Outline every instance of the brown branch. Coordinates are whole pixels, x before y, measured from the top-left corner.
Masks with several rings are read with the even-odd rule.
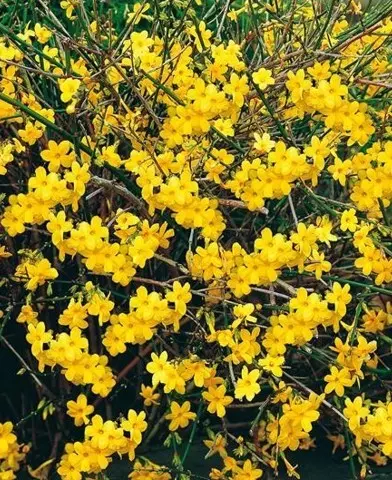
[[[388,89],[392,89],[392,84],[390,84],[373,80],[363,79],[364,78],[359,78],[355,80],[356,83],[360,83],[361,84],[375,86]]]
[[[134,204],[136,208],[138,208],[142,212],[146,214],[148,213],[145,207],[140,199],[138,198],[131,192],[128,189],[112,180],[105,179],[94,175],[91,179],[92,183],[100,187],[104,187],[106,189],[114,191],[124,198],[125,198]]]
[[[244,209],[248,209],[248,208],[244,202],[238,200],[224,199],[218,199],[219,204],[223,206],[234,208]],[[269,212],[267,208],[263,207],[261,207],[256,209],[256,211],[261,213],[267,216]]]
[[[121,370],[116,379],[116,384],[118,384],[120,380],[126,376],[140,361],[143,358],[149,354],[152,350],[156,342],[155,341],[151,343],[145,348],[136,356]],[[93,404],[95,408],[97,406],[105,399],[102,397],[98,397]]]

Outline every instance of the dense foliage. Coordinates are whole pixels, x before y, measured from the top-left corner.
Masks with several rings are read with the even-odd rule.
[[[0,30],[0,173],[1,177],[0,244],[1,291],[0,356],[3,365],[0,406],[0,480],[13,480],[25,469],[34,478],[49,478],[55,471],[63,480],[102,479],[110,462],[124,456],[130,458],[130,479],[139,480],[202,478],[186,467],[196,435],[204,439],[206,456],[220,455],[222,467],[210,471],[210,479],[257,480],[267,471],[299,477],[301,466],[293,466],[292,451],[315,449],[320,431],[331,441],[331,450],[343,449],[353,478],[365,478],[392,458],[391,346],[392,310],[392,189],[391,66],[392,2],[294,0],[102,2],[85,0],[2,2]],[[148,461],[148,446],[163,442],[169,454],[165,466]]]

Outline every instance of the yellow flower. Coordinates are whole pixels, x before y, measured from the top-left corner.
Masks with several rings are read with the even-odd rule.
[[[128,251],[129,256],[131,257],[134,264],[142,268],[145,266],[147,260],[153,257],[155,253],[155,251],[159,245],[158,241],[154,242],[146,242],[141,236],[137,236],[133,241],[131,245],[129,246]]]
[[[341,218],[341,223],[340,227],[342,231],[346,231],[348,230],[351,232],[355,232],[357,228],[358,220],[356,216],[355,211],[354,209],[350,209],[344,211]]]
[[[150,7],[150,3],[142,3],[136,2],[133,7],[133,11],[129,14],[128,12],[127,23],[131,23],[131,22],[135,25],[137,25],[142,19],[146,17],[144,13],[148,11]]]
[[[326,137],[321,140],[315,136],[312,136],[311,140],[311,144],[305,148],[304,152],[308,157],[313,159],[315,165],[317,165],[320,170],[324,168],[324,164],[325,164],[324,160],[328,157],[330,153],[330,149],[328,146],[329,141]]]
[[[184,428],[188,426],[190,421],[194,420],[196,418],[196,414],[190,411],[191,406],[189,401],[185,401],[181,406],[177,402],[173,401],[170,405],[170,413],[165,416],[166,420],[170,420],[169,429],[171,431],[175,431],[179,428]]]
[[[74,152],[72,150],[72,145],[69,141],[65,140],[57,144],[54,140],[49,140],[48,145],[48,149],[41,151],[41,157],[44,161],[49,162],[49,171],[53,172],[57,172],[61,166],[66,168],[70,168],[75,158]]]
[[[31,290],[35,290],[39,286],[44,284],[48,280],[52,280],[58,278],[58,273],[56,269],[51,266],[50,262],[46,259],[43,259],[34,264],[27,263],[26,267],[26,271],[28,279],[26,286],[27,289]]]
[[[197,30],[194,25],[188,29],[188,34],[195,38],[196,47],[200,53],[205,49],[210,47],[211,45],[210,39],[212,35],[212,33],[210,30],[206,29],[206,25],[204,21],[200,21]]]
[[[44,322],[40,322],[35,325],[33,323],[29,323],[27,329],[28,327],[28,332],[26,336],[27,342],[31,344],[32,352],[34,356],[38,356],[43,350],[44,344],[49,343],[52,338],[51,331],[47,332]]]
[[[351,160],[347,160],[343,161],[338,157],[336,155],[335,159],[334,164],[328,167],[328,171],[332,174],[334,180],[337,180],[344,187],[346,183],[346,179],[347,175],[351,172],[352,164]]]
[[[215,436],[217,437],[212,437],[212,439],[207,440],[203,440],[203,442],[209,450],[209,452],[206,456],[206,458],[216,453],[217,453],[223,458],[227,457],[227,453],[226,448],[227,442],[224,436],[220,434],[219,434]]]
[[[234,307],[233,312],[235,319],[232,324],[233,329],[237,328],[240,324],[244,322],[245,324],[250,323],[254,323],[258,322],[256,317],[251,315],[254,311],[254,306],[252,303],[248,303],[243,305],[238,305]]]
[[[80,394],[75,401],[71,400],[67,402],[67,414],[74,419],[75,426],[80,426],[84,424],[88,424],[89,420],[88,416],[94,412],[94,407],[87,404],[87,398],[84,394]]]
[[[252,464],[251,460],[247,459],[241,467],[236,467],[233,476],[233,480],[256,480],[260,478],[262,476],[263,472],[262,470],[257,468]]]
[[[207,392],[202,393],[203,398],[209,403],[207,410],[212,414],[216,413],[217,417],[223,418],[226,413],[226,406],[232,403],[233,399],[231,396],[226,396],[226,387],[223,385],[215,387],[209,387]]]
[[[211,374],[211,369],[205,365],[205,361],[198,361],[197,356],[194,360],[193,358],[184,360],[183,365],[184,370],[181,374],[184,379],[187,380],[193,378],[194,382],[197,387],[203,387],[205,380],[209,378]]]
[[[232,96],[234,104],[238,107],[242,107],[244,103],[244,96],[249,92],[249,88],[246,76],[239,77],[236,73],[232,73],[230,77],[230,82],[224,86],[224,92]]]
[[[234,131],[232,121],[229,119],[223,120],[225,119],[219,119],[214,122],[214,128],[224,135],[229,137],[234,136]]]
[[[281,377],[283,375],[283,371],[281,367],[283,365],[284,361],[284,357],[275,357],[268,355],[264,358],[259,360],[258,364],[265,370],[272,373],[273,375],[277,377]]]
[[[146,416],[146,412],[141,412],[137,413],[135,410],[129,409],[127,419],[122,421],[121,425],[123,429],[131,434],[131,440],[138,446],[142,441],[142,434],[147,428],[147,423],[145,420]]]
[[[22,129],[18,130],[18,133],[22,141],[29,144],[30,146],[34,145],[37,141],[37,140],[41,138],[43,134],[43,130],[34,124],[30,121],[29,120],[26,124],[24,129]]]
[[[331,75],[330,68],[330,63],[329,61],[325,61],[322,63],[316,61],[313,66],[309,67],[308,68],[307,70],[310,75],[315,79],[319,81],[322,80],[327,80],[329,79]]]
[[[332,292],[328,292],[326,295],[326,300],[330,303],[334,304],[335,310],[342,318],[346,313],[346,305],[350,303],[352,298],[351,294],[349,293],[350,289],[350,285],[347,284],[342,287],[338,282],[333,282]]]
[[[304,270],[308,272],[314,272],[316,279],[320,280],[323,272],[328,272],[332,269],[332,264],[328,261],[325,260],[325,254],[317,251],[313,249],[312,255],[308,258],[311,263],[305,266]]]
[[[77,17],[75,17],[73,16],[73,12],[75,8],[79,5],[80,1],[81,0],[61,0],[60,5],[62,9],[66,10],[66,16],[71,20],[72,20]]]
[[[355,380],[351,378],[350,371],[345,367],[339,370],[336,366],[332,366],[330,370],[330,374],[326,375],[324,379],[327,383],[324,391],[328,394],[334,392],[340,397],[344,396],[344,391],[345,387],[351,387]]]
[[[52,35],[52,32],[45,27],[43,25],[42,27],[40,23],[36,23],[34,27],[34,32],[39,43],[44,44],[48,42]]]
[[[14,148],[17,152],[18,151],[18,147],[14,147],[10,144],[4,144],[0,145],[0,175],[5,175],[7,171],[6,166],[14,160],[13,150]],[[14,139],[14,141],[18,143],[23,148],[24,148],[20,143],[18,139]]]
[[[111,310],[113,309],[115,304],[107,297],[103,296],[103,294],[95,293],[89,302],[88,307],[88,313],[91,315],[98,316],[98,321],[101,326],[105,322],[109,321],[110,315]]]
[[[149,373],[153,374],[152,382],[154,386],[160,383],[165,383],[167,375],[166,371],[168,365],[168,353],[165,351],[158,355],[154,353],[151,354],[151,361],[147,364],[146,368]]]
[[[190,284],[186,283],[182,286],[180,282],[176,281],[173,284],[173,291],[166,294],[166,298],[169,302],[173,302],[175,306],[175,310],[182,315],[185,315],[186,311],[186,304],[190,302],[192,298],[192,294],[190,292]]]
[[[24,323],[36,325],[38,322],[38,313],[34,311],[31,305],[23,305],[21,309],[21,311],[16,319],[18,323]]]
[[[71,171],[66,172],[65,178],[68,182],[72,183],[74,191],[81,197],[85,192],[85,186],[89,180],[91,176],[89,172],[89,165],[87,164],[80,165],[77,161],[73,161],[71,165]]]
[[[261,68],[255,72],[251,75],[253,80],[260,89],[260,90],[264,90],[270,85],[274,85],[275,81],[272,77],[271,71],[264,68]]]
[[[345,403],[346,407],[344,408],[343,413],[349,421],[349,427],[353,432],[359,427],[361,423],[367,416],[370,412],[368,408],[363,405],[363,401],[361,397],[356,397],[353,401],[348,398],[345,399]]]
[[[247,366],[243,366],[241,373],[241,378],[237,382],[235,389],[235,398],[242,400],[244,396],[248,401],[252,401],[256,394],[260,392],[261,388],[257,381],[259,379],[260,373],[257,369],[255,369],[249,372]]]
[[[255,142],[253,146],[258,152],[263,153],[269,153],[275,145],[276,143],[277,142],[273,141],[268,133],[263,133],[262,136],[258,133],[254,133]]]
[[[3,258],[8,258],[12,256],[12,254],[6,251],[6,247],[4,246],[0,246],[0,259]]]
[[[141,386],[141,390],[140,394],[144,399],[143,403],[146,407],[154,405],[159,405],[158,401],[160,397],[160,393],[154,393],[154,387],[146,386],[143,383]]]
[[[60,80],[59,85],[62,93],[60,99],[65,103],[70,102],[76,94],[81,84],[81,80],[74,78],[66,78],[68,79]]]
[[[4,423],[0,423],[0,459],[7,459],[8,454],[15,443],[16,443],[17,439],[16,435],[12,432],[13,428],[13,424],[10,422],[6,422]]]
[[[64,237],[64,233],[71,231],[72,227],[72,222],[67,220],[64,211],[60,211],[56,216],[52,211],[49,215],[49,221],[46,226],[47,230],[52,234],[52,240],[54,245],[58,245],[61,241],[62,242]]]

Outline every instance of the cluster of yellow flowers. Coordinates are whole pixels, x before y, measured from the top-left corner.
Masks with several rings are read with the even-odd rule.
[[[390,402],[385,403],[380,401],[373,408],[369,408],[372,404],[367,400],[364,401],[362,397],[358,396],[351,400],[348,397],[345,401],[345,407],[343,411],[348,420],[349,427],[355,436],[355,444],[359,449],[364,442],[376,442],[382,445],[382,453],[387,456],[391,456],[392,450],[392,432],[390,419],[392,412],[392,407]],[[385,464],[387,460],[381,456],[379,452],[375,450],[374,454],[378,460]]]
[[[28,181],[28,192],[15,195],[10,195],[8,199],[9,204],[2,217],[1,224],[10,236],[14,236],[25,232],[26,226],[24,224],[39,225],[47,221],[51,215],[51,210],[58,205],[66,206],[72,205],[75,212],[78,208],[78,202],[85,192],[85,185],[89,181],[90,177],[87,164],[81,166],[77,161],[74,161],[68,171],[64,174],[64,178],[53,172],[48,173],[43,166],[38,167]],[[69,184],[73,188],[68,188]]]
[[[4,423],[0,423],[0,478],[3,480],[11,480],[16,478],[16,473],[20,470],[22,462],[24,463],[26,456],[29,451],[29,446],[18,443],[18,439],[14,432],[14,425],[9,421]]]
[[[206,16],[202,2],[139,2],[113,20],[117,5],[87,8],[83,0],[65,0],[58,2],[71,33],[42,2],[43,20],[23,27],[0,38],[0,171],[5,193],[0,198],[0,256],[5,296],[1,295],[0,341],[23,366],[17,373],[34,382],[40,400],[29,403],[32,413],[21,420],[58,415],[56,443],[48,467],[53,463],[62,480],[98,479],[116,457],[127,456],[132,464],[131,480],[187,479],[187,457],[199,429],[209,454],[219,454],[223,466],[210,471],[210,479],[258,480],[266,469],[286,468],[290,476],[300,477],[289,456],[291,451],[315,449],[315,426],[320,419],[335,447],[346,448],[354,477],[358,466],[364,479],[372,463],[383,466],[392,455],[392,403],[383,379],[391,373],[392,273],[391,228],[392,172],[392,135],[389,84],[382,79],[390,73],[391,8],[363,14],[363,31],[350,26],[346,8],[332,1],[329,9],[315,1],[236,2],[242,6],[230,8],[230,2],[214,2]],[[30,448],[18,443],[10,413],[0,425],[0,480],[13,480]],[[160,466],[138,455],[138,448],[157,439],[173,452],[173,461]],[[250,435],[234,435],[230,420],[245,407],[250,414]],[[13,343],[16,334],[30,350],[18,352]],[[361,14],[357,2],[350,2],[355,14]]]
[[[84,433],[84,441],[67,444],[58,468],[58,472],[62,478],[71,478],[75,480],[81,480],[84,473],[98,473],[106,469],[113,454],[128,454],[130,459],[135,459],[135,449],[142,441],[142,434],[147,428],[146,415],[144,411],[139,413],[129,409],[127,417],[118,422],[109,420],[104,421],[100,415],[94,415],[89,422],[87,416],[94,408],[86,404],[86,399],[85,395],[80,395],[76,402],[68,401],[69,415],[75,418],[75,422],[80,424],[89,423],[85,428]]]

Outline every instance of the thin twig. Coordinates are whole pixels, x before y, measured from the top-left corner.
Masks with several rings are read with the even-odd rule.
[[[21,356],[8,341],[3,335],[0,339],[0,341],[4,343],[19,360],[28,373],[30,374],[32,378],[38,386],[38,387],[44,391],[51,400],[54,400],[56,397],[39,379],[31,369],[24,359]]]
[[[290,208],[294,221],[296,228],[298,225],[298,218],[295,209],[291,194],[290,192],[288,195],[288,199],[290,207]]]
[[[228,207],[234,208],[245,209],[247,210],[248,208],[244,202],[238,200],[224,199],[218,199],[219,204]],[[263,207],[261,207],[254,210],[265,215],[268,215],[269,212],[267,208]]]
[[[308,393],[313,394],[311,393],[315,394],[315,392],[309,388],[297,379],[289,374],[285,371],[283,371],[283,375],[285,376],[293,382],[295,383],[302,389]],[[329,402],[325,399],[321,402],[330,409],[343,420],[347,423],[347,421],[346,417]]]

